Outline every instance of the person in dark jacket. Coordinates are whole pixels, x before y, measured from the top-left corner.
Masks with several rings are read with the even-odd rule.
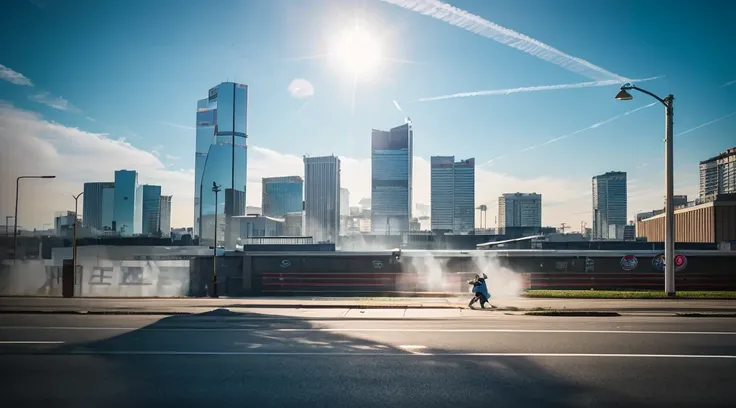
[[[472,291],[474,295],[469,304],[468,307],[472,309],[474,304],[480,300],[481,308],[485,308],[485,304],[489,303],[490,297],[487,287],[486,281],[487,275],[483,274],[481,275],[476,275],[473,279],[468,281],[468,284],[472,285]]]

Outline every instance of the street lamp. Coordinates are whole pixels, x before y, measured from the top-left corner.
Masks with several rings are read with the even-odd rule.
[[[212,190],[215,194],[215,204],[214,227],[214,233],[213,256],[213,288],[212,297],[217,297],[217,275],[216,271],[217,249],[217,230],[218,224],[217,220],[218,200],[218,194],[221,190],[220,187],[222,186],[216,184],[213,180],[213,185]]]
[[[76,195],[72,195],[75,201],[75,206],[73,232],[73,262],[74,267],[73,269],[76,277],[77,265],[77,229],[78,207],[78,200],[84,193],[82,192]]]
[[[56,177],[55,175],[47,175],[43,176],[21,176],[17,177],[16,182],[15,206],[14,221],[13,246],[13,260],[17,259],[17,235],[18,213],[19,185],[20,179],[52,179]]]
[[[666,125],[665,138],[665,247],[664,259],[665,263],[665,291],[668,296],[675,296],[674,255],[675,238],[674,235],[674,204],[673,200],[674,190],[674,169],[673,162],[674,158],[673,135],[673,105],[674,97],[671,93],[664,98],[660,98],[655,94],[628,83],[622,86],[615,98],[618,100],[630,100],[634,97],[627,91],[635,90],[653,97],[665,106]]]

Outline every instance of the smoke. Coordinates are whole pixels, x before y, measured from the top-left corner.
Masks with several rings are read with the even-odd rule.
[[[623,84],[619,81],[615,79],[611,80],[595,81],[570,84],[549,85],[513,88],[507,89],[485,90],[459,93],[418,99],[417,102],[424,102],[459,98],[498,95],[507,95],[515,93],[535,92],[544,91],[572,89],[581,88],[619,85]],[[654,80],[662,78],[663,76],[632,80],[629,82],[642,82]]]
[[[626,78],[604,69],[580,58],[572,56],[533,38],[493,23],[479,16],[457,8],[437,0],[381,0],[417,13],[425,15],[458,27],[509,46],[573,72],[586,76],[595,80],[603,80],[614,79],[620,83],[631,82]]]
[[[518,298],[524,290],[523,275],[501,265],[496,255],[491,251],[472,251],[471,255],[474,262],[478,267],[481,273],[485,273],[488,277],[486,283],[491,296],[491,300],[498,299],[509,299]]]
[[[52,296],[61,295],[60,287],[62,282],[56,278],[44,261],[24,261],[19,260],[15,262],[7,259],[0,267],[0,295],[5,296]]]

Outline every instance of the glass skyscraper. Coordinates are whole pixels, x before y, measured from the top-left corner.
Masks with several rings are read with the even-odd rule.
[[[218,229],[218,244],[221,245],[229,234],[232,216],[244,215],[247,174],[247,119],[248,89],[247,85],[225,82],[209,90],[208,97],[198,101],[196,118],[195,177],[194,221],[194,235],[200,237],[200,244],[212,246],[216,224]],[[215,207],[215,194],[212,190],[213,182],[220,186],[221,192],[217,198],[217,211]]]
[[[112,182],[90,182],[84,183],[83,196],[83,225],[92,228],[99,230],[111,230],[114,216],[114,192],[115,184]]]
[[[299,176],[285,176],[281,177],[270,177],[262,179],[262,214],[265,216],[284,218],[287,213],[294,212],[301,212],[303,205],[303,179]]]
[[[592,178],[593,220],[593,239],[617,239],[617,230],[623,231],[624,226],[627,225],[627,174],[624,172],[609,172]]]
[[[138,202],[136,210],[140,212],[140,223],[141,221],[140,234],[148,236],[157,236],[159,232],[160,228],[161,202],[161,187],[154,185],[139,185],[137,196]]]
[[[132,170],[119,170],[115,172],[114,193],[113,228],[122,236],[131,236],[136,233],[140,233],[141,224],[136,222],[137,215],[136,210],[136,196],[138,185],[138,176],[136,171]]]
[[[315,241],[328,241],[336,243],[339,235],[340,205],[340,159],[334,156],[324,157],[304,157],[305,175],[304,187],[305,207],[305,217],[306,235],[312,236]]]
[[[387,131],[372,130],[372,147],[371,162],[372,166],[371,189],[372,208],[371,223],[373,232],[397,234],[409,231],[409,224],[412,212],[412,190],[413,150],[413,132],[411,122],[407,120],[407,123]]]
[[[171,237],[171,208],[172,196],[160,196],[160,215],[159,228],[161,231],[163,237]]]
[[[467,233],[473,231],[475,227],[475,160],[472,158],[455,162],[454,156],[432,156],[431,161],[431,227],[433,231],[451,231],[457,233]]]

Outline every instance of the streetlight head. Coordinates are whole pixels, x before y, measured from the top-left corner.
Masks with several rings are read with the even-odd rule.
[[[57,177],[54,175],[45,175],[47,176],[43,176],[40,178],[47,179],[53,179]]]
[[[616,100],[632,100],[633,98],[633,96],[624,89],[621,89],[615,97]]]

